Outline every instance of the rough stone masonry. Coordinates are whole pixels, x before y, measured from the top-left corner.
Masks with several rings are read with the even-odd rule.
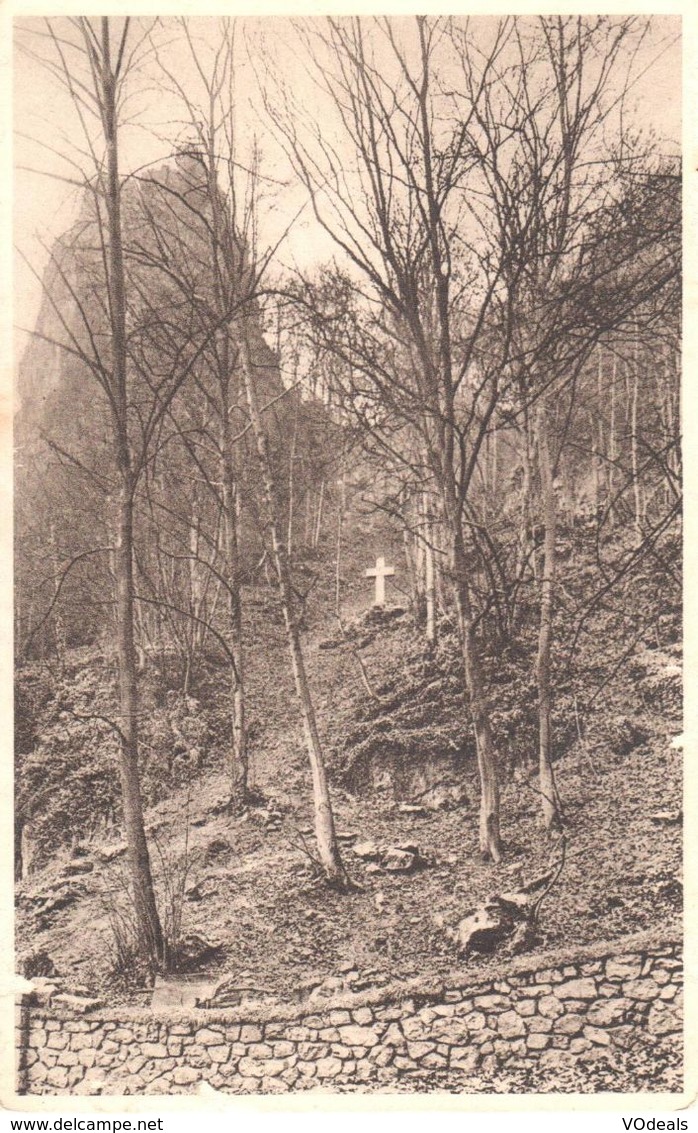
[[[534,1074],[536,1091],[559,1090],[561,1072],[601,1058],[612,1066],[614,1053],[640,1045],[651,1054],[653,1042],[669,1040],[679,1052],[682,1039],[682,949],[675,939],[658,941],[656,933],[574,952],[519,958],[503,976],[489,969],[456,973],[446,980],[421,981],[343,998],[311,1014],[308,1006],[148,1012],[143,1009],[90,1011],[83,1015],[33,1006],[25,999],[18,1008],[18,1093],[33,1094],[176,1094],[196,1091],[200,1083],[229,1093],[275,1093],[304,1090],[387,1090],[443,1080],[451,1090],[483,1089],[498,1073],[526,1070]]]

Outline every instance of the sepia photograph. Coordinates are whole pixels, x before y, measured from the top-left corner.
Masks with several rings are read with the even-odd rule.
[[[684,1089],[681,344],[682,296],[682,20],[673,15],[30,15],[13,19],[14,657],[14,848],[15,1094],[22,1098],[272,1095],[661,1095],[678,1105]]]

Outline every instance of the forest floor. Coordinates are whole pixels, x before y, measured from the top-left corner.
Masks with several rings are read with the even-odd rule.
[[[349,986],[354,989],[446,971],[460,963],[445,933],[484,898],[540,876],[558,862],[560,849],[541,829],[533,763],[506,773],[502,794],[503,861],[497,866],[480,861],[477,838],[477,787],[472,758],[459,771],[466,797],[450,809],[406,811],[389,791],[352,795],[335,774],[332,793],[343,858],[356,889],[345,894],[330,890],[314,876],[310,785],[280,628],[266,618],[259,621],[257,647],[250,650],[248,673],[252,728],[251,779],[260,801],[238,819],[226,815],[227,779],[221,767],[208,767],[148,808],[146,818],[163,905],[168,884],[184,892],[181,933],[196,934],[220,948],[199,970],[217,980],[224,977],[282,1000],[322,996]],[[585,738],[573,737],[555,764],[566,819],[567,851],[563,873],[542,908],[540,949],[614,938],[674,921],[681,909],[681,754],[672,740],[680,730],[674,707],[666,713],[647,696],[647,688],[661,685],[668,654],[655,652],[643,673],[626,665],[593,703],[594,718]],[[54,959],[61,976],[111,1001],[147,1002],[148,993],[114,977],[114,918],[123,903],[126,867],[123,844],[114,830],[82,844],[75,856],[66,848],[19,886],[18,952],[44,952]],[[308,662],[321,732],[335,763],[367,705],[352,652],[332,641],[330,621],[311,625],[307,636]],[[422,648],[406,614],[363,636],[362,658],[380,690],[387,675]],[[369,841],[380,847],[416,844],[424,865],[413,873],[392,873],[355,853],[354,846]],[[347,612],[356,627],[368,624],[357,603]],[[622,721],[625,741],[613,743],[613,724]],[[592,624],[589,637],[596,658],[600,647]]]

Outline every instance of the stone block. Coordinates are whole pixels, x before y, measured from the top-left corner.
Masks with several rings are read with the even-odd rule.
[[[390,1046],[384,1046],[379,1048],[375,1048],[371,1053],[371,1060],[376,1066],[383,1067],[389,1066],[395,1057],[395,1049]]]
[[[312,1043],[307,1043],[303,1042],[298,1045],[298,1052],[302,1060],[309,1060],[318,1059],[326,1056],[329,1050],[328,1044]]]
[[[238,1069],[240,1074],[244,1076],[259,1079],[266,1077],[274,1077],[287,1068],[284,1060],[280,1059],[257,1060],[248,1058],[244,1058],[240,1060]]]
[[[413,1061],[406,1056],[400,1055],[396,1055],[393,1064],[396,1069],[410,1071],[416,1069]]]
[[[382,1040],[384,1045],[389,1045],[400,1049],[405,1046],[406,1041],[398,1022],[395,1022],[390,1024]]]
[[[578,979],[570,980],[558,985],[555,990],[555,995],[562,999],[595,1000],[597,997],[596,981],[590,977]]]
[[[544,1049],[550,1044],[550,1036],[543,1033],[529,1033],[526,1040],[526,1045],[529,1050],[534,1050],[539,1051]]]
[[[213,1028],[205,1027],[197,1030],[195,1034],[197,1044],[204,1046],[220,1044],[223,1040],[223,1030],[218,1028]]]
[[[516,1003],[515,1008],[517,1014],[523,1017],[531,1017],[536,1013],[537,1007],[535,999],[530,998],[528,999],[521,999]]]
[[[564,1008],[559,999],[553,995],[543,995],[538,1001],[538,1010],[541,1015],[550,1018],[556,1018],[564,1013]]]
[[[296,1047],[291,1041],[282,1041],[274,1042],[272,1052],[274,1057],[288,1057],[295,1054]]]
[[[535,974],[536,982],[543,984],[551,984],[561,982],[564,978],[558,970],[548,968],[548,969],[538,970]]]
[[[95,1065],[96,1059],[96,1052],[91,1048],[85,1048],[79,1052],[78,1057],[81,1065],[86,1068],[90,1068]]]
[[[422,1041],[424,1042],[407,1042],[407,1053],[410,1058],[416,1061],[435,1049],[435,1043]]]
[[[342,1062],[338,1058],[329,1057],[318,1060],[317,1066],[317,1076],[321,1079],[330,1079],[334,1078],[342,1072]]]
[[[82,1079],[84,1072],[84,1068],[78,1065],[70,1067],[68,1073],[68,1088],[73,1092],[75,1087]]]
[[[61,1066],[72,1067],[78,1066],[79,1058],[78,1054],[68,1049],[65,1050],[60,1052],[57,1061],[57,1065]]]
[[[408,1039],[416,1041],[428,1040],[432,1029],[419,1019],[411,1016],[402,1019],[401,1023],[403,1032]]]
[[[230,1047],[226,1044],[221,1044],[216,1046],[212,1045],[207,1048],[211,1062],[215,1064],[221,1064],[226,1062],[230,1055]]]
[[[378,1036],[374,1028],[356,1025],[341,1026],[335,1041],[339,1041],[350,1046],[361,1046],[370,1048],[378,1043]]]
[[[241,1027],[240,1042],[247,1043],[260,1042],[262,1039],[262,1032],[259,1026],[252,1024],[246,1024]]]
[[[296,1068],[302,1077],[311,1078],[315,1076],[317,1071],[316,1063],[309,1061],[298,1061]]]
[[[448,1065],[448,1059],[442,1055],[435,1051],[434,1051],[420,1058],[420,1065],[429,1069],[445,1069]]]
[[[375,1018],[381,1020],[389,1022],[399,1021],[405,1013],[400,1005],[386,1005],[385,1006],[374,1008],[373,1013]]]
[[[627,1011],[632,1005],[632,1001],[623,997],[609,998],[596,1000],[589,1009],[587,1016],[588,1023],[595,1026],[610,1026],[623,1020]]]
[[[526,1033],[526,1029],[525,1024],[516,1011],[508,1011],[501,1014],[498,1019],[498,1029],[500,1034],[503,1038],[510,1039],[518,1037]]]
[[[527,1023],[529,1033],[541,1033],[543,1034],[551,1032],[553,1021],[551,1018],[543,1016],[533,1016]]]
[[[553,1024],[553,1032],[557,1034],[562,1034],[572,1036],[580,1033],[585,1023],[585,1018],[578,1014],[564,1015],[556,1019]]]
[[[660,987],[670,983],[671,979],[671,973],[662,969],[657,969],[652,971],[652,977],[655,983],[657,983]]]
[[[480,1060],[480,1053],[472,1048],[465,1046],[452,1047],[450,1059],[450,1065],[454,1069],[468,1073],[475,1071],[479,1064]]]
[[[592,1043],[602,1046],[607,1046],[611,1045],[611,1038],[607,1031],[594,1026],[585,1026],[583,1030],[584,1037]]]
[[[603,972],[603,961],[590,961],[582,964],[580,970],[582,976],[588,976],[597,975]]]
[[[55,1066],[50,1069],[45,1077],[48,1084],[59,1089],[63,1089],[67,1087],[68,1083],[68,1072],[67,1068],[60,1066]]]
[[[506,1007],[509,1003],[509,999],[501,994],[487,994],[474,997],[474,1007],[484,1010],[491,1010],[500,1007]]]
[[[352,1019],[351,1014],[345,1010],[332,1010],[329,1014],[328,1019],[330,1024],[334,1027],[351,1023]]]
[[[261,1085],[261,1092],[268,1094],[280,1094],[287,1093],[291,1090],[289,1084],[277,1077],[270,1076],[263,1079]]]
[[[142,1044],[140,1049],[146,1058],[153,1059],[167,1058],[168,1054],[166,1046],[161,1043],[147,1042]],[[106,1042],[102,1048],[106,1050]]]
[[[254,1043],[249,1045],[247,1052],[248,1056],[254,1058],[265,1058],[272,1057],[273,1053],[272,1047],[266,1043]]]
[[[451,1045],[461,1045],[468,1042],[469,1036],[469,1032],[465,1020],[457,1017],[449,1019],[440,1019],[433,1029],[433,1034],[439,1039]]]
[[[583,1037],[575,1037],[570,1041],[569,1048],[570,1052],[574,1054],[579,1054],[591,1049],[592,1044],[591,1041]]]
[[[663,1002],[652,1003],[647,1021],[647,1027],[650,1034],[656,1036],[668,1034],[682,1030],[682,1014],[680,1008],[680,1002],[674,1001],[669,1003]]]
[[[172,1080],[175,1085],[191,1085],[191,1083],[201,1081],[201,1076],[197,1070],[193,1070],[190,1066],[176,1066],[172,1072]]]
[[[659,994],[659,989],[654,980],[650,978],[633,980],[626,981],[623,985],[623,993],[625,997],[636,1000],[647,1001],[652,1000],[657,998]]]
[[[640,958],[629,957],[622,960],[618,958],[606,960],[605,973],[607,979],[621,981],[637,979],[640,976],[642,968],[642,963]]]
[[[48,1049],[61,1050],[67,1048],[70,1042],[70,1036],[64,1032],[54,1031],[48,1037],[46,1045]]]
[[[354,1010],[352,1013],[352,1017],[354,1022],[359,1025],[370,1025],[373,1021],[373,1011],[368,1007],[362,1007]]]

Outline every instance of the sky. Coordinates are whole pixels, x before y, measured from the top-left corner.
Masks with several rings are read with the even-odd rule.
[[[14,204],[16,353],[21,353],[37,315],[41,297],[40,280],[52,243],[73,221],[81,190],[59,177],[80,178],[79,167],[89,170],[89,161],[76,147],[82,143],[74,105],[60,85],[26,49],[42,56],[51,56],[52,44],[37,34],[43,30],[42,20],[16,21],[14,64]],[[285,234],[276,258],[279,267],[306,266],[331,258],[335,248],[315,223],[304,192],[295,179],[260,98],[258,80],[265,68],[250,61],[249,46],[265,45],[273,65],[307,112],[329,130],[329,110],[295,46],[290,22],[275,16],[238,22],[234,80],[240,140],[239,161],[249,158],[249,142],[254,134],[261,149],[262,172],[268,175],[260,208],[260,245],[274,244]],[[629,102],[630,118],[645,130],[653,128],[675,153],[681,134],[681,64],[680,19],[657,15],[632,65],[635,78]],[[141,69],[129,89],[128,112],[133,121],[121,133],[121,165],[124,172],[164,160],[174,139],[189,136],[182,105],[144,42]],[[180,27],[171,18],[155,31],[159,58],[195,102],[202,93],[190,49]],[[218,21],[214,18],[189,19],[191,35],[204,65],[218,41]],[[130,29],[134,44],[146,25],[137,20]],[[475,17],[484,36],[492,23],[487,17]],[[409,36],[411,21],[400,28]]]

